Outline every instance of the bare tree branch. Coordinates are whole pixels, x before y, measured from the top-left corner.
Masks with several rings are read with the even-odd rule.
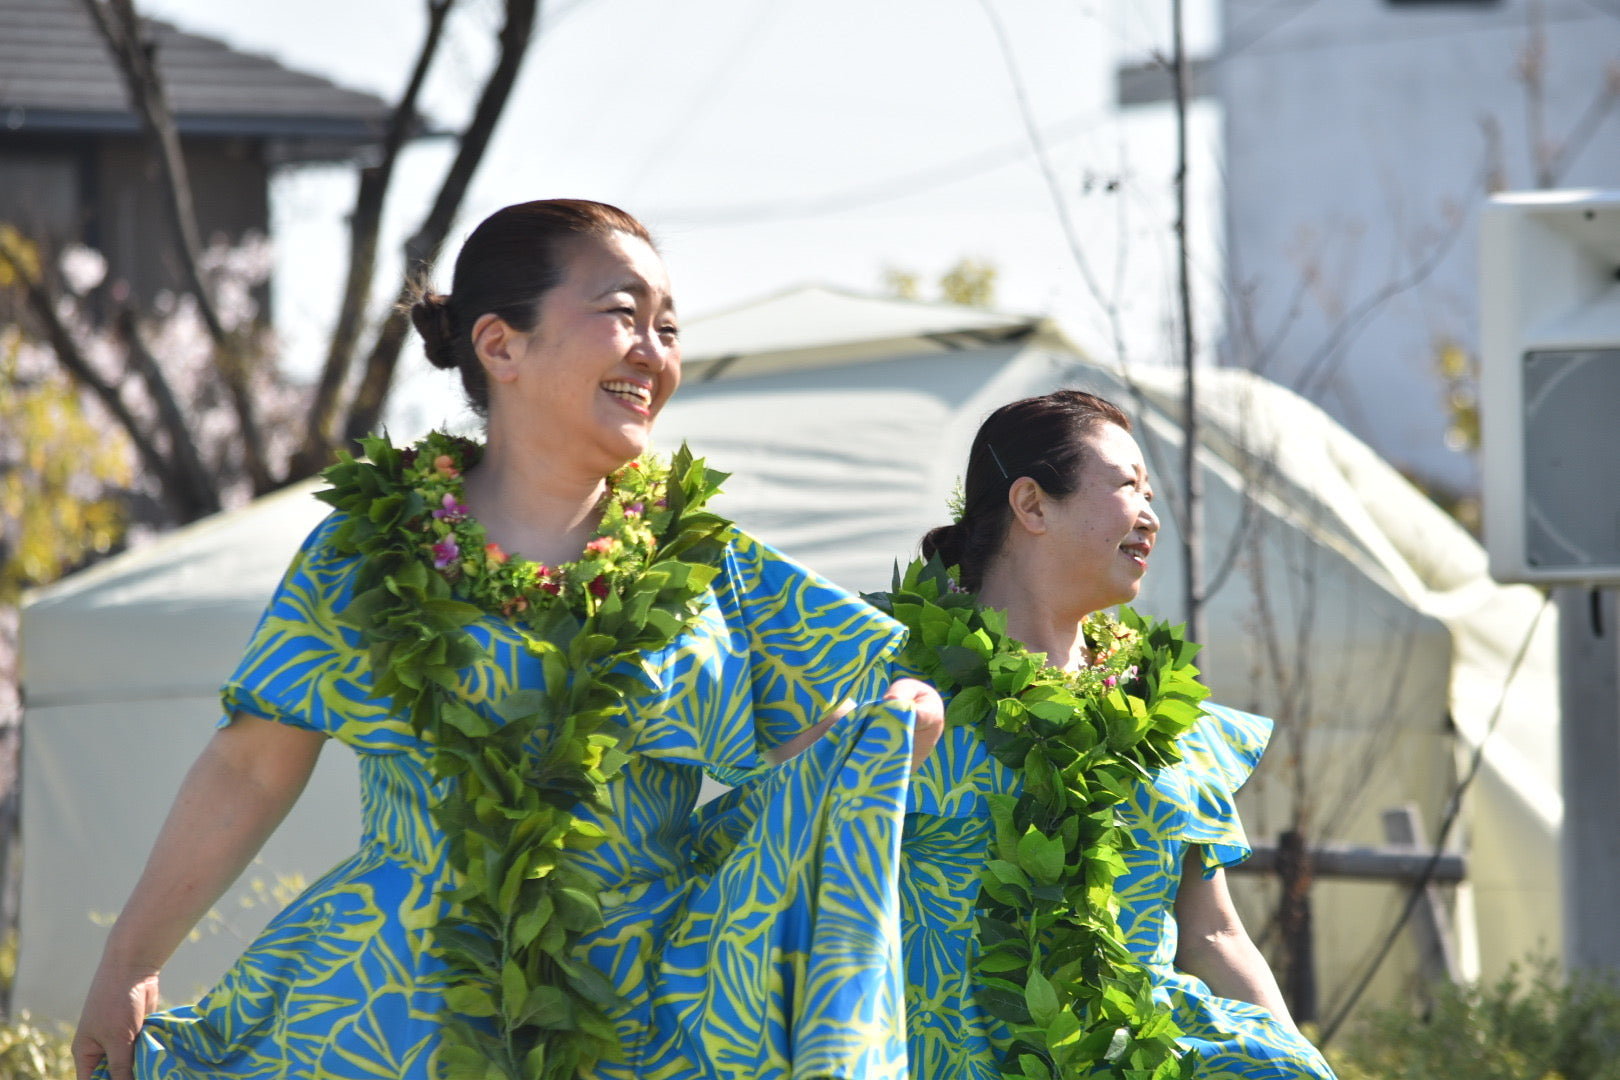
[[[333,332],[325,364],[313,396],[305,439],[289,469],[291,479],[313,474],[325,464],[334,446],[332,430],[342,388],[352,363],[374,278],[384,202],[400,152],[418,119],[417,102],[427,74],[443,40],[443,31],[454,0],[428,0],[428,28],[409,81],[391,116],[378,163],[362,169],[351,224],[349,272],[338,319]]]
[[[237,416],[245,467],[257,494],[277,487],[270,473],[256,417],[242,345],[224,327],[200,270],[201,246],[194,205],[178,133],[157,66],[155,45],[146,33],[131,0],[81,0],[112,53],[125,82],[132,110],[136,113],[153,148],[164,179],[163,187],[179,244],[180,266],[215,346],[215,365],[228,392]]]
[[[171,508],[186,521],[201,515],[191,512],[173,483],[174,469],[122,399],[116,387],[99,376],[56,311],[55,299],[41,282],[28,273],[26,261],[0,237],[0,262],[4,262],[22,285],[30,309],[43,328],[62,367],[76,384],[93,394],[112,415],[130,438],[145,469],[159,479],[159,487],[168,496],[173,488],[176,493],[170,500]]]
[[[1426,281],[1449,253],[1463,232],[1466,216],[1458,212],[1446,231],[1423,258],[1403,277],[1389,281],[1364,298],[1335,324],[1323,342],[1301,366],[1290,387],[1295,393],[1312,400],[1323,390],[1327,380],[1331,378],[1344,350],[1353,342],[1369,321],[1384,305]]]
[[[1411,883],[1401,911],[1378,946],[1373,959],[1338,1011],[1322,1028],[1316,1045],[1324,1047],[1332,1040],[1376,974],[1433,877],[1445,850],[1447,841],[1464,804],[1464,797],[1482,768],[1486,746],[1501,719],[1508,693],[1534,639],[1536,629],[1553,600],[1548,595],[1527,629],[1525,636],[1506,671],[1496,704],[1470,757],[1468,765],[1451,792],[1437,833],[1432,854],[1421,875]]]
[[[180,488],[179,501],[187,510],[180,520],[188,520],[218,511],[221,507],[218,486],[204,465],[182,411],[160,367],[140,337],[135,311],[124,305],[117,314],[116,326],[124,344],[129,365],[142,379],[157,411],[158,421],[169,440],[172,483]]]
[[[1562,142],[1553,150],[1546,169],[1551,186],[1556,186],[1564,172],[1591,140],[1620,101],[1620,64],[1611,62],[1605,73],[1604,83]]]
[[[445,178],[431,211],[405,245],[405,274],[394,310],[385,321],[368,359],[344,429],[345,441],[353,442],[372,431],[378,422],[406,336],[407,322],[404,305],[409,302],[412,281],[435,262],[473,176],[483,156],[534,35],[540,0],[505,0],[506,20],[499,37],[500,55],[485,84],[472,119],[460,140],[460,149]]]
[[[1531,0],[1527,12],[1527,39],[1517,67],[1517,75],[1525,90],[1527,135],[1537,189],[1545,189],[1554,186],[1550,160],[1555,156],[1545,131],[1545,79],[1547,67],[1547,45],[1540,0]]]

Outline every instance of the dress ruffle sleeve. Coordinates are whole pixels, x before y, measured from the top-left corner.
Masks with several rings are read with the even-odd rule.
[[[304,542],[271,599],[249,641],[241,663],[222,688],[223,726],[237,711],[324,733],[357,747],[383,753],[405,749],[416,743],[407,718],[394,715],[389,702],[372,699],[370,666],[356,630],[340,625],[337,615],[349,603],[357,558],[339,553],[331,541],[344,517],[334,512],[315,528]]]
[[[1256,768],[1267,746],[1273,725],[1269,718],[1206,702],[1204,716],[1181,738],[1188,797],[1188,814],[1181,839],[1201,846],[1205,877],[1212,876],[1216,869],[1246,860],[1252,853],[1233,798]]]
[[[716,778],[735,785],[761,764],[760,754],[785,743],[848,701],[863,703],[879,699],[891,680],[891,660],[904,644],[906,629],[857,597],[746,533],[733,529],[715,589],[715,609],[729,629],[729,645],[747,681],[724,696],[733,711],[745,710],[721,725],[705,725],[710,733],[705,763]]]

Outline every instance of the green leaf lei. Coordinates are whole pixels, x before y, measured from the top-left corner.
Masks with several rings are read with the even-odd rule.
[[[634,737],[626,702],[645,690],[646,655],[668,646],[699,615],[717,570],[728,522],[702,508],[723,479],[683,448],[668,464],[640,459],[608,479],[602,526],[580,561],[556,569],[509,557],[491,544],[460,502],[460,475],[482,452],[475,443],[434,432],[412,449],[398,450],[380,437],[362,441],[367,461],[345,455],[323,474],[332,487],[318,496],[348,515],[335,536],[339,549],[362,556],[352,600],[340,617],[368,647],[374,696],[390,701],[432,748],[431,771],[442,794],[431,810],[457,881],[447,912],[432,933],[436,954],[447,964],[445,1033],[437,1064],[447,1080],[571,1080],[599,1060],[622,1056],[611,1013],[619,1001],[608,979],[576,954],[582,936],[602,926],[600,883],[570,855],[602,843],[605,831],[574,813],[582,805],[609,812],[608,784],[628,760]],[[506,614],[544,671],[544,690],[517,690],[496,705],[497,724],[459,699],[462,670],[489,655],[466,628],[488,610]]]
[[[1132,840],[1116,819],[1116,808],[1153,769],[1181,760],[1177,738],[1197,721],[1206,693],[1191,662],[1198,648],[1164,622],[1148,622],[1124,606],[1118,622],[1100,613],[1083,627],[1099,663],[1083,672],[1063,673],[1007,635],[1005,613],[982,607],[936,558],[897,572],[892,591],[865,597],[910,629],[906,659],[949,698],[948,725],[972,724],[995,758],[1022,775],[1022,794],[989,796],[994,838],[977,900],[977,1001],[1005,1026],[996,1046],[1003,1077],[1033,1080],[1103,1075],[1159,1080],[1191,1074],[1191,1056],[1180,1056],[1172,1016],[1154,1002],[1149,973],[1132,958],[1117,922],[1118,902],[1113,888]]]

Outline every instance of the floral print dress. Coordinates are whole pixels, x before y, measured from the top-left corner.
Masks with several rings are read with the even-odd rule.
[[[1188,846],[1198,845],[1206,876],[1251,854],[1233,799],[1262,756],[1273,725],[1265,718],[1206,703],[1204,716],[1179,739],[1184,761],[1154,772],[1151,782],[1138,785],[1119,815],[1138,846],[1125,854],[1126,872],[1115,882],[1120,925],[1132,954],[1151,974],[1156,999],[1170,1007],[1185,1035],[1180,1044],[1199,1053],[1198,1080],[1328,1080],[1334,1073],[1311,1044],[1256,1005],[1217,996],[1202,981],[1174,967],[1177,944],[1175,899]],[[915,1080],[1000,1080],[990,1039],[996,1022],[976,1005],[973,992],[974,906],[992,835],[985,795],[1019,791],[1018,775],[992,758],[973,730],[961,726],[948,731],[913,783],[902,850],[901,894],[911,1077]]]
[[[581,856],[601,881],[605,923],[581,948],[624,1000],[615,1020],[625,1055],[590,1074],[602,1078],[890,1078],[906,1072],[896,881],[911,753],[911,713],[880,701],[905,630],[855,598],[742,533],[733,531],[710,602],[694,627],[646,661],[651,689],[633,705],[633,760],[612,784],[611,840]],[[368,657],[338,618],[352,592],[357,562],[334,548],[335,514],[312,533],[273,598],[223,696],[227,717],[238,711],[326,733],[358,755],[363,801],[359,851],[313,884],[276,918],[216,987],[195,1004],[150,1015],[136,1043],[136,1077],[428,1078],[435,1075],[445,998],[431,936],[446,904],[445,838],[428,816],[437,785],[428,768],[430,751],[405,718],[371,696]],[[493,717],[493,703],[543,677],[510,623],[489,615],[470,627],[491,659],[463,672],[462,699]],[[731,830],[700,838],[692,813],[705,770],[730,781],[751,780],[724,804]],[[777,768],[761,757],[848,699],[858,704],[809,750]]]

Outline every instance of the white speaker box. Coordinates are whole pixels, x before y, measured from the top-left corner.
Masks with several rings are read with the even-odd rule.
[[[1492,576],[1503,582],[1620,584],[1620,191],[1553,191],[1496,195],[1484,208],[1480,243],[1481,385],[1485,536]]]

